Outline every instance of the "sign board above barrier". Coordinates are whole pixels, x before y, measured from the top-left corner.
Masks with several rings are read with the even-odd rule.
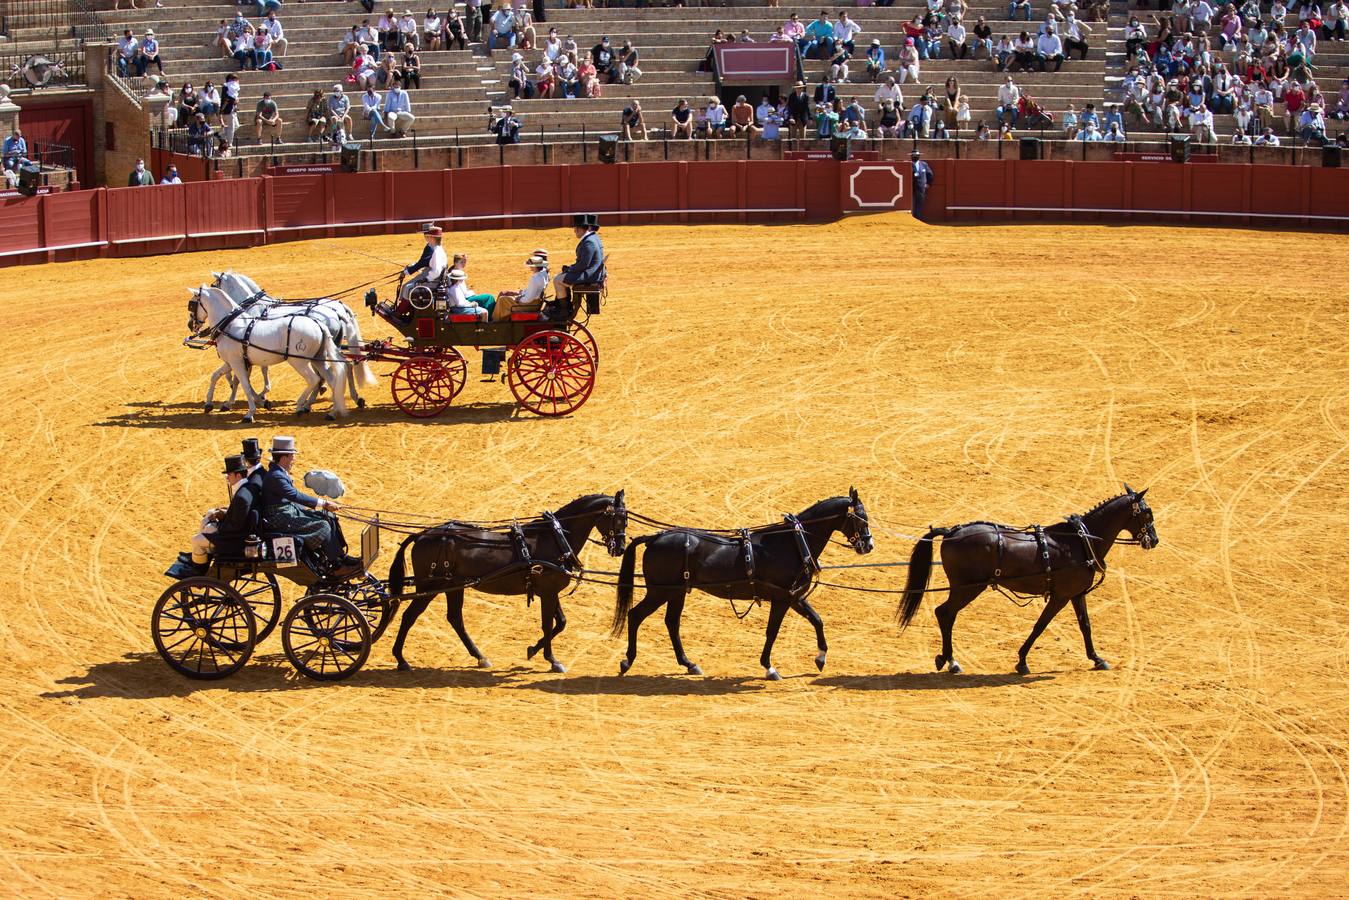
[[[811,160],[830,160],[834,159],[832,151],[826,149],[824,150],[784,151],[783,156],[784,160],[792,161]],[[881,158],[878,150],[850,150],[849,158],[853,160],[872,161],[877,161]]]
[[[761,85],[790,84],[796,80],[796,45],[791,42],[774,43],[729,43],[713,45],[718,71],[724,85]]]
[[[320,174],[342,171],[341,163],[323,163],[321,164],[298,164],[274,166],[268,168],[268,174],[274,176],[282,176]]]
[[[1116,161],[1151,162],[1172,162],[1171,156],[1167,153],[1143,153],[1117,152],[1112,155]],[[1188,158],[1189,162],[1217,163],[1219,159],[1218,154],[1203,154],[1191,153]]]
[[[25,196],[17,190],[4,190],[0,192],[0,200],[19,198]],[[35,189],[35,195],[44,195],[53,193],[53,188],[50,186],[40,186]]]

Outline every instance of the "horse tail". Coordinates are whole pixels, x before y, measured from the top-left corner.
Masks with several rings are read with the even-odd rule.
[[[399,547],[389,571],[387,585],[390,595],[394,597],[401,597],[403,589],[405,574],[405,567],[404,560],[406,548],[419,536],[414,534],[409,536],[403,540]]]
[[[901,603],[896,612],[896,618],[902,629],[908,627],[919,608],[929,583],[933,558],[935,539],[949,533],[950,529],[942,528],[932,528],[919,540],[910,558],[908,576]]]
[[[636,559],[636,552],[639,546],[648,542],[654,536],[641,536],[630,541],[623,557],[618,578],[616,603],[611,628],[611,635],[617,637],[622,634],[626,625],[628,612],[631,608],[634,590],[634,578]]]
[[[358,319],[350,309],[343,304],[341,317],[344,323],[345,338],[348,349],[353,351],[360,352],[363,342]],[[353,364],[356,382],[359,387],[364,388],[378,386],[378,377],[367,360],[363,359],[359,363]]]

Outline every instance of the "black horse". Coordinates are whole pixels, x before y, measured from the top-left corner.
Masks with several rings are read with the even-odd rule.
[[[614,636],[621,635],[626,623],[629,649],[620,666],[620,675],[629,669],[637,655],[637,632],[644,619],[663,605],[667,605],[665,620],[676,659],[691,674],[701,674],[701,668],[687,658],[679,636],[680,619],[688,591],[695,589],[730,600],[768,600],[770,609],[761,663],[771,681],[780,679],[769,656],[788,607],[795,610],[815,627],[818,647],[817,667],[823,670],[827,649],[822,620],[806,599],[814,584],[820,555],[834,533],[840,531],[858,554],[869,553],[873,547],[866,511],[854,489],[849,496],[823,500],[796,516],[787,516],[784,523],[737,531],[711,531],[680,528],[634,539],[623,556],[612,627]],[[632,604],[636,550],[643,545],[647,546],[642,562],[647,596],[633,608]]]
[[[920,606],[929,581],[935,538],[942,537],[941,561],[950,586],[947,600],[934,610],[942,634],[942,648],[934,663],[939,671],[948,663],[953,674],[963,671],[952,655],[952,629],[959,612],[989,586],[1021,594],[1046,596],[1046,606],[1020,650],[1016,672],[1029,675],[1026,658],[1037,638],[1066,603],[1072,602],[1085,645],[1086,654],[1098,670],[1110,667],[1094,650],[1085,597],[1099,582],[1106,570],[1105,557],[1123,530],[1129,530],[1133,541],[1147,551],[1158,544],[1153,515],[1144,498],[1146,490],[1135,492],[1125,483],[1125,493],[1105,501],[1083,515],[1043,528],[1020,529],[983,521],[929,531],[919,542],[911,557],[907,583],[897,615],[902,627],[907,627]]]
[[[623,555],[628,515],[621,489],[615,496],[597,494],[580,497],[553,513],[499,530],[466,523],[448,522],[409,537],[402,542],[389,572],[389,590],[394,597],[401,596],[405,580],[404,555],[410,543],[415,595],[402,617],[393,652],[401,671],[410,668],[402,654],[408,631],[438,592],[447,597],[447,618],[470,654],[485,668],[491,665],[466,632],[463,617],[464,589],[471,587],[490,594],[539,596],[543,637],[526,651],[530,659],[541,649],[553,672],[565,672],[565,667],[554,658],[551,642],[567,625],[558,595],[581,573],[579,555],[594,528],[598,528],[612,557]]]

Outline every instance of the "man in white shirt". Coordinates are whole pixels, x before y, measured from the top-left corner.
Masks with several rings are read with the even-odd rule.
[[[289,41],[285,38],[282,26],[274,10],[269,12],[266,19],[259,25],[266,28],[271,37],[272,48],[276,56],[285,57]]]
[[[947,39],[952,59],[964,59],[968,53],[967,32],[959,18],[951,18],[947,31]]]
[[[128,28],[124,32],[123,36],[118,42],[118,73],[124,77],[132,74],[134,60],[139,44],[138,40],[134,36],[132,30]]]
[[[995,111],[1000,125],[1004,123],[1016,127],[1019,111],[1018,105],[1021,94],[1020,90],[1011,75],[1007,75],[1004,84],[1000,85],[998,91],[998,106]]]
[[[1278,136],[1274,134],[1273,129],[1267,127],[1259,138],[1256,138],[1255,145],[1260,146],[1269,146],[1276,147],[1280,145],[1280,140]]]
[[[1194,143],[1212,143],[1216,140],[1213,131],[1213,115],[1206,105],[1190,113],[1191,136]]]
[[[769,101],[766,94],[755,109],[755,120],[757,125],[762,128],[767,118],[776,109]]]
[[[424,238],[431,251],[426,267],[404,282],[399,293],[400,299],[407,300],[415,286],[422,285],[433,287],[439,284],[445,277],[448,267],[448,258],[442,245],[443,231],[439,227],[433,226],[423,231]]]
[[[1102,140],[1109,142],[1125,143],[1127,139],[1118,122],[1112,120]]]
[[[727,111],[718,98],[714,96],[709,98],[709,102],[704,113],[707,126],[708,137],[714,138],[719,136],[725,130],[727,119]]]
[[[846,10],[839,12],[839,18],[834,25],[834,39],[836,44],[840,43],[847,47],[849,53],[855,55],[855,36],[863,31],[858,23],[850,18]]]
[[[397,138],[403,137],[415,121],[415,117],[412,113],[409,95],[399,81],[395,80],[391,89],[386,93],[382,107],[384,126]]]
[[[1036,43],[1036,54],[1041,72],[1046,71],[1047,64],[1052,62],[1054,66],[1053,72],[1059,72],[1064,58],[1062,43],[1053,25],[1049,25],[1044,34],[1040,35]]]
[[[894,76],[887,76],[884,83],[880,84],[873,95],[873,99],[878,103],[888,100],[896,104],[896,106],[902,107],[904,102],[901,88],[896,83]]]
[[[1070,8],[1063,26],[1063,32],[1065,56],[1075,50],[1080,53],[1080,59],[1085,60],[1087,56],[1088,46],[1087,39],[1093,31],[1089,26],[1076,18],[1074,10]]]
[[[514,48],[516,40],[514,29],[515,23],[514,13],[508,7],[502,7],[493,14],[490,21],[490,29],[488,37],[488,48],[489,53],[494,50],[497,43],[509,48]]]

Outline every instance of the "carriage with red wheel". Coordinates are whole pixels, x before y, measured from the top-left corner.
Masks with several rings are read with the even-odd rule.
[[[385,361],[398,363],[390,378],[394,403],[405,413],[416,418],[431,418],[445,411],[466,384],[468,363],[459,348],[468,347],[483,351],[483,374],[501,376],[521,407],[543,416],[553,417],[571,414],[586,402],[593,390],[599,362],[598,346],[587,324],[590,316],[598,313],[607,297],[606,283],[572,285],[568,299],[545,299],[533,309],[515,308],[501,320],[483,321],[475,314],[456,312],[443,288],[417,284],[404,300],[381,301],[373,289],[366,294],[366,303],[374,314],[400,332],[405,340],[369,341],[347,352],[353,360]]]

